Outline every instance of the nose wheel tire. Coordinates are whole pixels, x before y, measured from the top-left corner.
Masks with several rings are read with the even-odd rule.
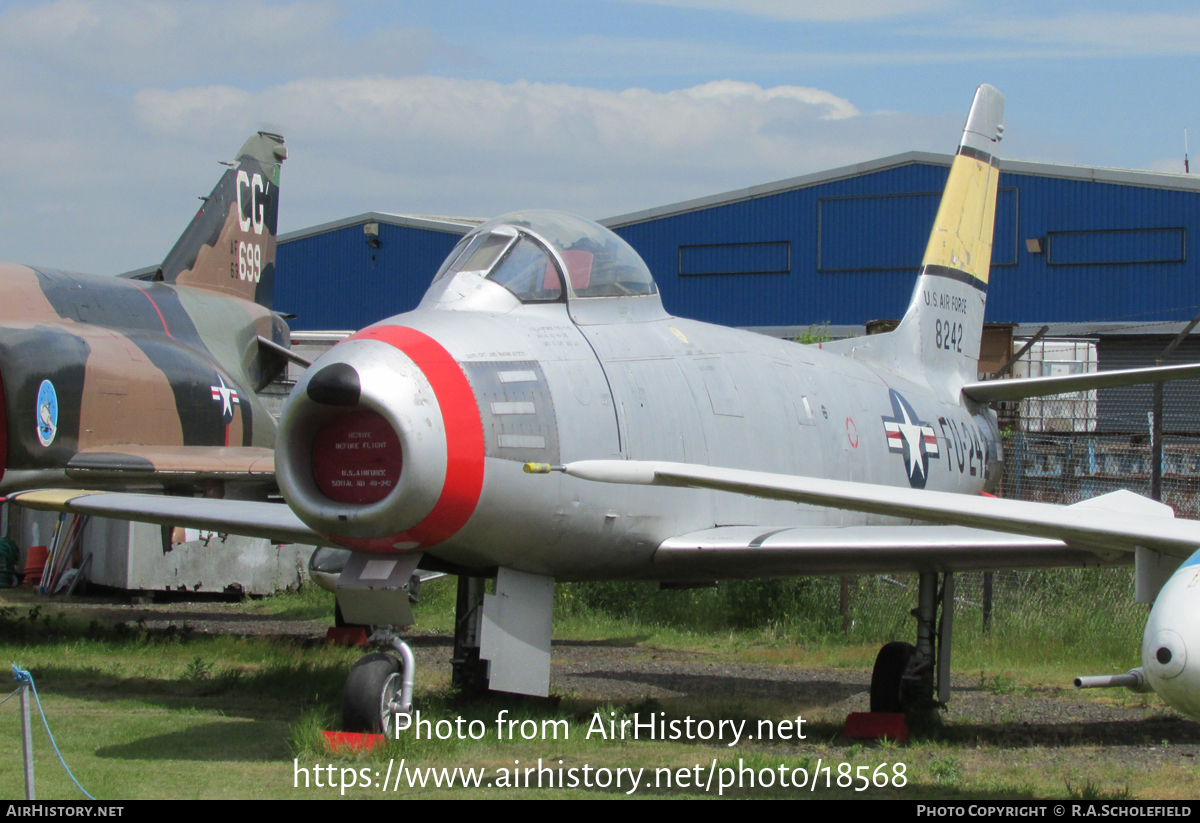
[[[902,677],[911,658],[916,651],[914,645],[904,642],[893,642],[884,646],[877,655],[872,674],[870,688],[870,712],[900,712],[904,711],[901,693]]]
[[[394,656],[384,653],[374,653],[360,658],[353,666],[345,683],[343,698],[343,730],[350,732],[372,733],[390,735],[393,730],[396,705],[399,701],[402,684],[402,665]]]

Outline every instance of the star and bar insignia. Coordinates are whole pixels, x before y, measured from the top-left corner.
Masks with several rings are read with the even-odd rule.
[[[226,384],[221,375],[217,372],[218,384],[210,386],[213,400],[221,403],[221,411],[224,424],[228,426],[232,423],[234,415],[233,406],[239,405],[239,399],[238,392]]]
[[[914,488],[924,488],[927,482],[929,457],[939,457],[940,451],[935,431],[930,424],[919,420],[912,406],[895,389],[890,389],[889,394],[894,416],[882,418],[887,439],[889,452],[902,453],[910,486]]]

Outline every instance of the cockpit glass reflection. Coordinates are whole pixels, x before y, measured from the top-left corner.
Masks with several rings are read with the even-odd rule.
[[[508,214],[488,222],[459,243],[443,265],[437,277],[460,271],[485,272],[499,261],[499,267],[488,276],[525,300],[552,300],[560,298],[562,285],[550,272],[557,272],[554,256],[565,266],[570,296],[576,298],[616,297],[658,294],[657,287],[646,265],[628,243],[610,230],[591,221],[564,213],[536,210]],[[526,236],[509,252],[515,232],[527,232],[554,251],[552,256]],[[537,265],[533,260],[539,252],[546,260],[546,274],[541,279],[534,271]]]
[[[535,243],[527,238],[521,238],[490,274],[488,278],[506,288],[524,302],[557,300],[562,294],[557,271],[550,257]]]
[[[459,265],[458,261],[452,268],[457,271],[487,271],[496,259],[512,241],[513,237],[497,234],[488,234],[477,244],[473,244],[473,248],[469,248],[461,257],[466,260]]]

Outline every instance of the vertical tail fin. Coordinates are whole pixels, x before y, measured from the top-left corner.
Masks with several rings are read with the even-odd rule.
[[[982,84],[977,90],[931,233],[909,307],[897,329],[892,333],[898,365],[903,372],[918,374],[927,382],[956,400],[962,383],[976,381],[989,274],[999,176],[998,160],[993,155],[995,144],[1001,139],[1004,98],[994,87]]]
[[[272,307],[280,163],[288,156],[282,136],[259,131],[246,142],[239,153],[236,165],[227,170],[161,265],[159,272],[164,282],[217,292],[254,301],[268,308]]]
[[[928,242],[909,307],[897,328],[889,333],[836,343],[825,347],[853,357],[879,362],[886,368],[916,381],[923,382],[948,399],[956,402],[963,384],[976,381],[992,246],[999,172],[993,150],[1001,138],[1004,98],[994,87],[985,84],[978,87]]]

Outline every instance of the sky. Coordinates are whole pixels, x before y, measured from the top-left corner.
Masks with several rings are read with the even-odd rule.
[[[564,0],[399,2],[82,0],[0,2],[0,259],[108,275],[160,262],[239,147],[256,129],[282,130],[291,154],[282,171],[279,230],[285,232],[369,211],[485,217],[525,207],[557,208],[598,219],[909,151],[953,151],[976,85],[990,82],[1007,96],[1002,158],[1182,173],[1185,128],[1200,142],[1200,8],[1186,2],[973,2],[966,0]]]

